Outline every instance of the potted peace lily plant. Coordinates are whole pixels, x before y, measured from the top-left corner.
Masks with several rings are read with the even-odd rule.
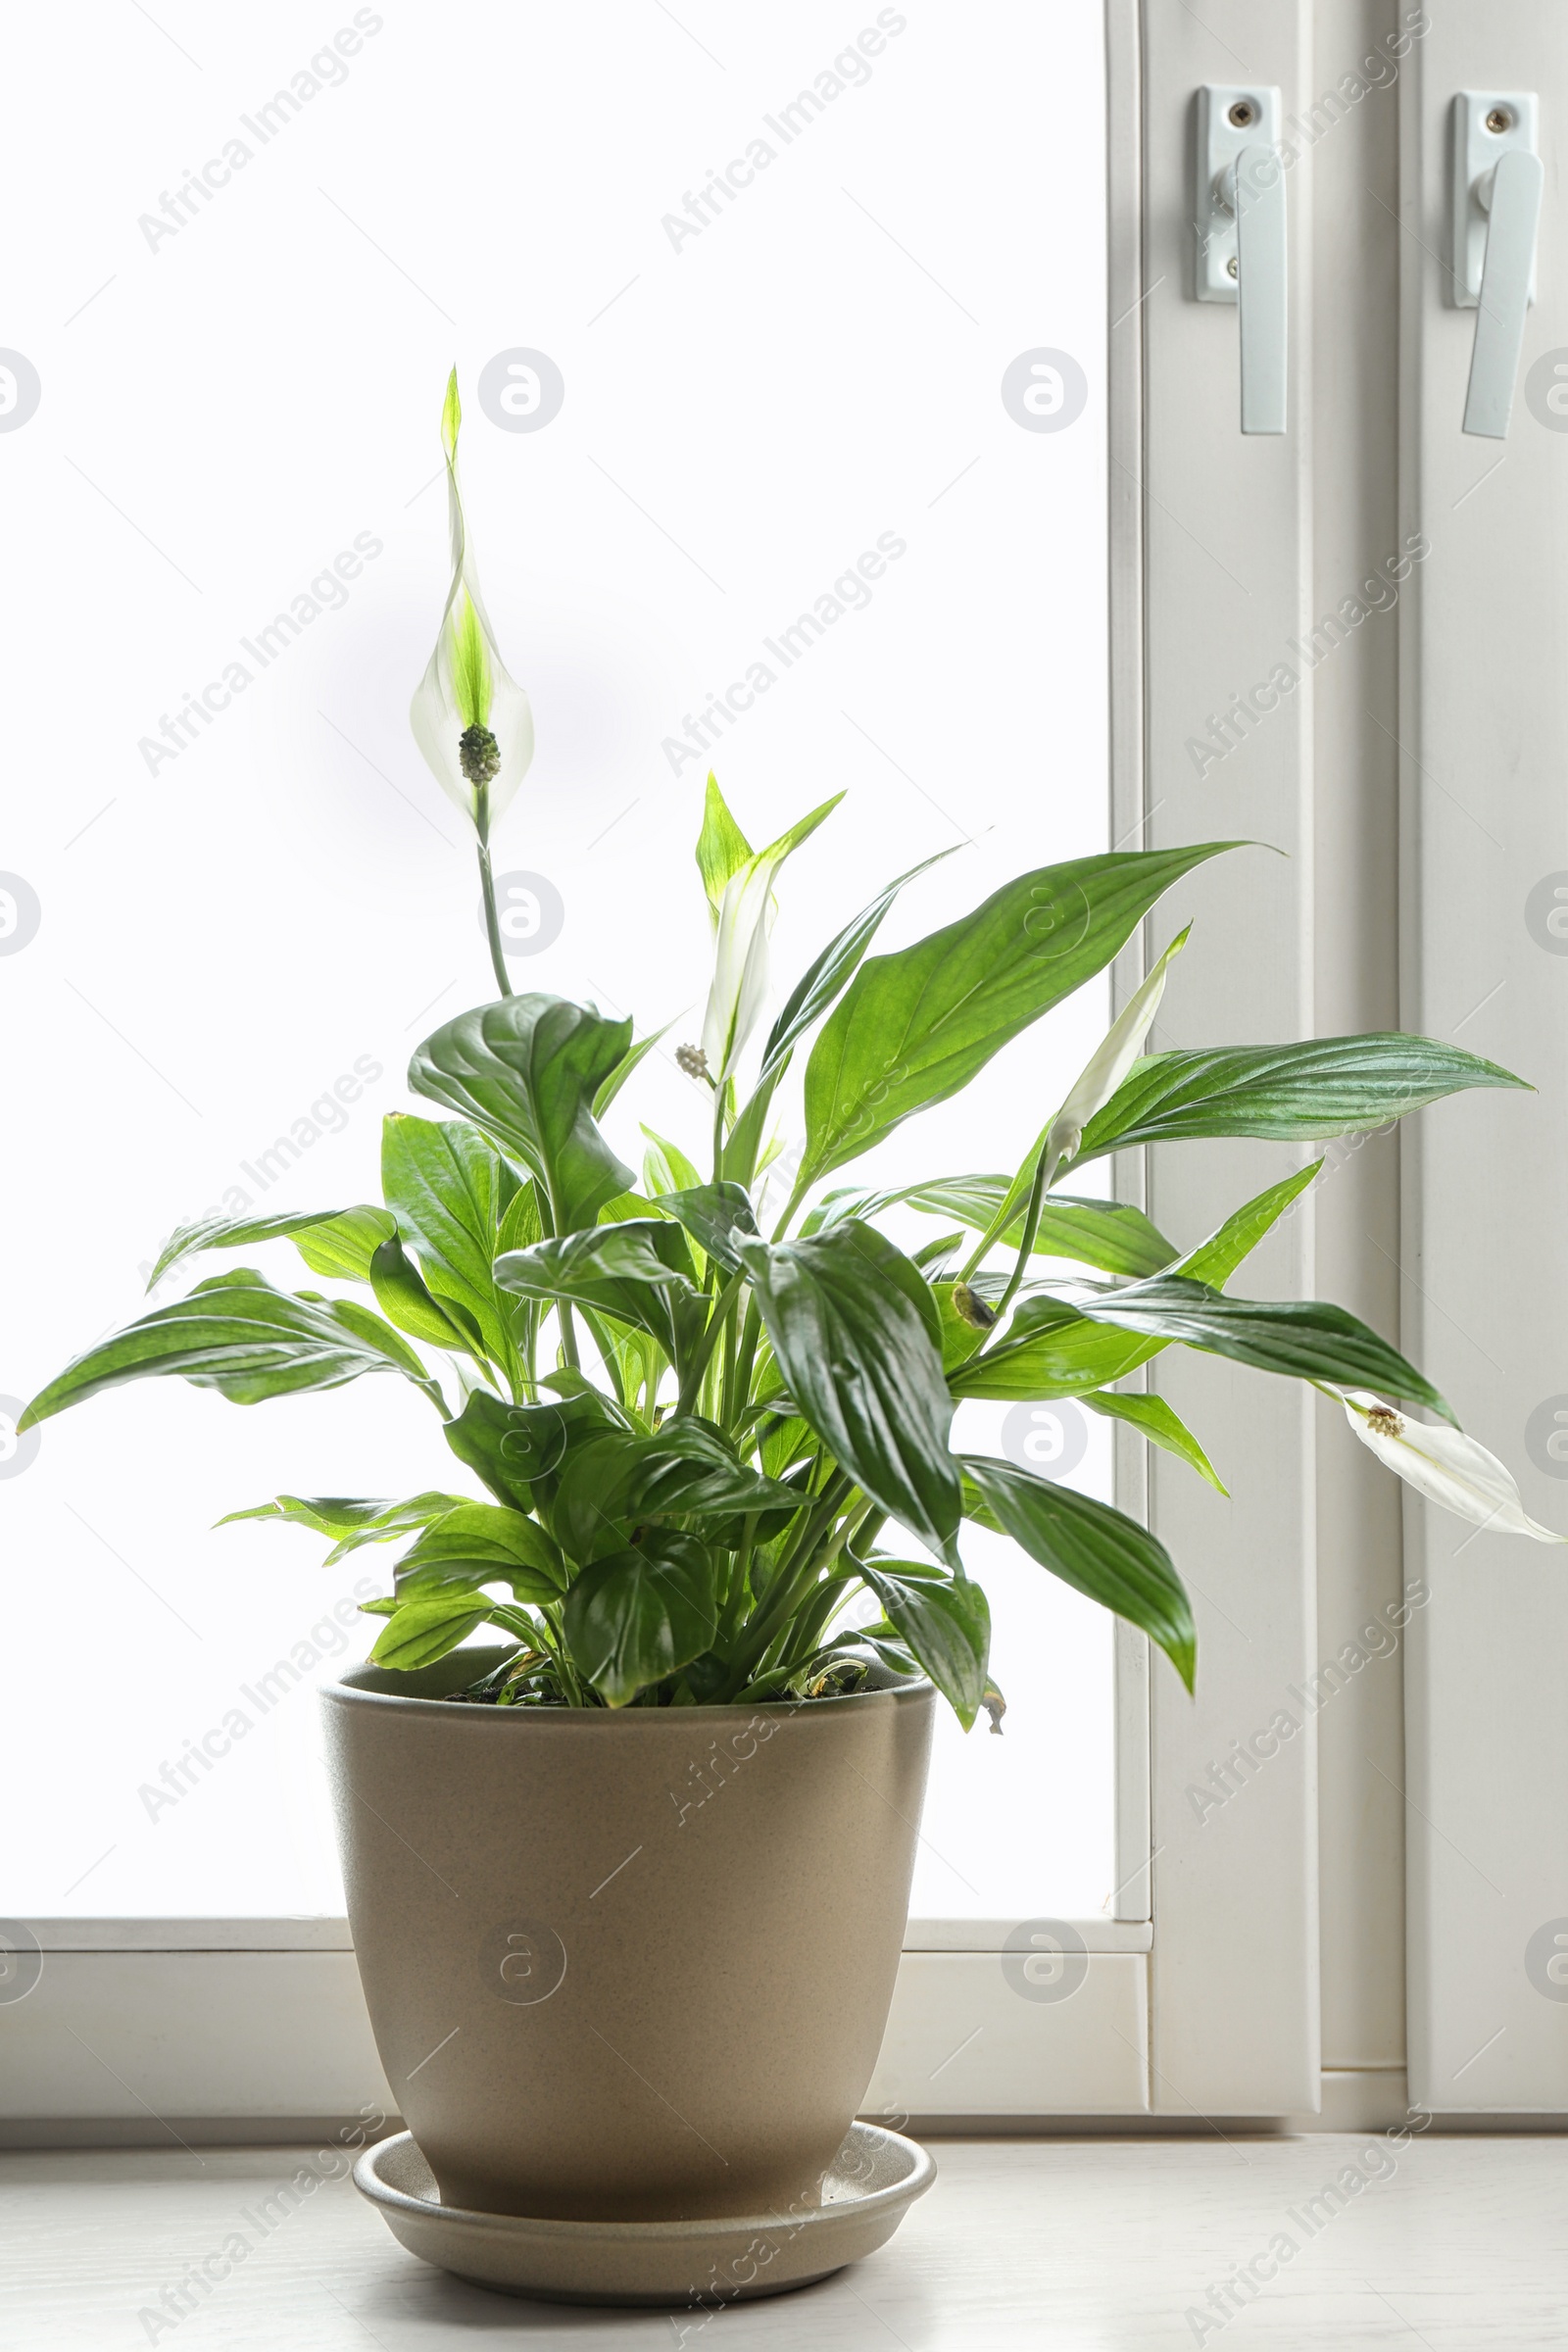
[[[1219,1482],[1199,1439],[1160,1396],[1122,1384],[1167,1347],[1197,1348],[1340,1396],[1357,1436],[1424,1493],[1474,1519],[1535,1535],[1505,1470],[1458,1431],[1436,1390],[1383,1339],[1337,1305],[1233,1296],[1230,1278],[1321,1164],[1269,1186],[1204,1238],[1168,1239],[1135,1208],[1063,1190],[1064,1178],[1114,1151],[1187,1138],[1320,1139],[1371,1128],[1458,1090],[1523,1082],[1451,1045],[1400,1034],[1142,1054],[1184,933],[1171,941],[1017,1168],[869,1192],[833,1181],[915,1113],[959,1092],[1002,1048],[1108,965],[1170,885],[1230,843],[1098,856],[1020,874],[965,915],[889,955],[868,952],[908,872],[825,944],[762,1031],[777,877],[833,808],[828,801],[754,851],[710,777],[695,855],[715,942],[703,1037],[677,1054],[705,1106],[705,1164],[655,1141],[636,1174],[617,1147],[620,1097],[658,1038],[585,1004],[511,989],[494,914],[489,837],[532,756],[528,701],[505,669],[478,592],[459,488],[456,374],[444,413],[453,585],[412,723],[428,764],[474,828],[498,994],[417,1047],[408,1084],[436,1113],[385,1121],[382,1203],[186,1226],[163,1250],[153,1280],[196,1252],[290,1238],[311,1273],[349,1291],[281,1290],[253,1270],[218,1273],[80,1355],[28,1406],[22,1428],[128,1379],[175,1373],[245,1404],[385,1373],[414,1382],[433,1407],[431,1484],[397,1499],[283,1496],[236,1516],[308,1526],[347,1552],[400,1545],[371,1656],[326,1695],[355,1941],[385,2072],[447,2202],[483,2213],[622,2223],[759,2213],[819,2179],[865,2093],[892,1993],[936,1696],[967,1727],[1004,1703],[990,1679],[988,1601],[963,1565],[964,1524],[1004,1531],[1032,1561],[1143,1630],[1193,1687],[1195,1621],[1178,1572],[1157,1540],[1119,1511],[1009,1461],[951,1449],[958,1400],[1077,1398]],[[760,1214],[780,1082],[804,1055],[799,1170],[778,1213]],[[896,1207],[934,1219],[934,1239],[907,1251],[882,1228]]]

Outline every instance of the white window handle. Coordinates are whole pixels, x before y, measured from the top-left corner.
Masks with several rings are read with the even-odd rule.
[[[1195,219],[1199,237],[1198,299],[1239,305],[1241,429],[1244,434],[1281,435],[1287,430],[1288,295],[1285,166],[1279,142],[1280,94],[1276,87],[1204,85],[1200,95]]]
[[[1478,312],[1463,425],[1467,435],[1506,438],[1522,349],[1527,308],[1533,300],[1537,234],[1544,171],[1536,149],[1537,103],[1533,93],[1462,93],[1455,99],[1452,242],[1455,301]]]

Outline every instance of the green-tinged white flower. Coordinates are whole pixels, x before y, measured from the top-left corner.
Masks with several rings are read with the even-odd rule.
[[[1523,1535],[1541,1543],[1568,1544],[1568,1537],[1542,1526],[1525,1514],[1516,1483],[1501,1462],[1474,1440],[1454,1429],[1418,1422],[1369,1393],[1341,1391],[1342,1400],[1354,1433],[1383,1462],[1424,1495],[1458,1516],[1492,1532]]]
[[[453,577],[436,646],[411,706],[411,723],[416,743],[441,787],[484,838],[520,784],[533,757],[533,723],[527,696],[506,670],[482,602],[466,527],[458,471],[457,452],[462,414],[455,367],[448,383],[442,417],[442,437],[446,458]]]
[[[1162,999],[1170,962],[1187,943],[1190,925],[1171,942],[1115,1021],[1078,1078],[1048,1131],[1046,1151],[1049,1161],[1070,1160],[1077,1152],[1085,1126],[1118,1090],[1142,1052]]]
[[[760,852],[752,854],[710,775],[708,790],[708,808],[698,858],[711,904],[716,903],[715,967],[705,1014],[702,1043],[709,1075],[717,1086],[727,1081],[765,1005],[768,989],[768,943],[777,911],[773,883],[787,858],[826,817],[844,795],[834,795]]]

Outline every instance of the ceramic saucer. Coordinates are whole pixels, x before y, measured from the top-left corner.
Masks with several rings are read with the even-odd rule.
[[[908,2207],[933,2182],[936,2167],[924,2148],[884,2128],[857,2121],[812,2196],[787,2211],[712,2221],[613,2223],[522,2218],[443,2206],[430,2168],[407,2131],[369,2146],[355,2165],[354,2180],[405,2247],[423,2260],[494,2290],[546,2300],[597,2304],[721,2308],[727,2303],[802,2286],[872,2252],[890,2237]]]

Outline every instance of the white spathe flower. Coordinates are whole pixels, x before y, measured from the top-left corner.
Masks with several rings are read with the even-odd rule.
[[[446,459],[453,577],[435,649],[411,705],[410,718],[415,739],[438,782],[483,840],[517,789],[531,761],[535,742],[529,699],[505,668],[481,597],[466,533],[458,473],[457,449],[462,415],[455,367],[449,379],[442,415],[442,436]]]
[[[1188,941],[1190,924],[1170,943],[1115,1021],[1078,1078],[1047,1133],[1046,1152],[1049,1161],[1070,1160],[1077,1152],[1084,1128],[1114,1095],[1141,1054],[1162,999],[1170,963]]]
[[[837,794],[805,816],[768,847],[749,857],[725,881],[717,914],[714,973],[705,1012],[702,1044],[709,1074],[717,1086],[727,1081],[765,1005],[769,979],[768,944],[778,908],[772,884],[789,855],[826,818],[843,795]]]
[[[1424,1495],[1459,1517],[1494,1532],[1523,1535],[1541,1543],[1568,1544],[1568,1538],[1538,1524],[1525,1513],[1515,1480],[1497,1458],[1462,1432],[1444,1426],[1421,1423],[1367,1392],[1339,1391],[1353,1431],[1378,1458]]]

